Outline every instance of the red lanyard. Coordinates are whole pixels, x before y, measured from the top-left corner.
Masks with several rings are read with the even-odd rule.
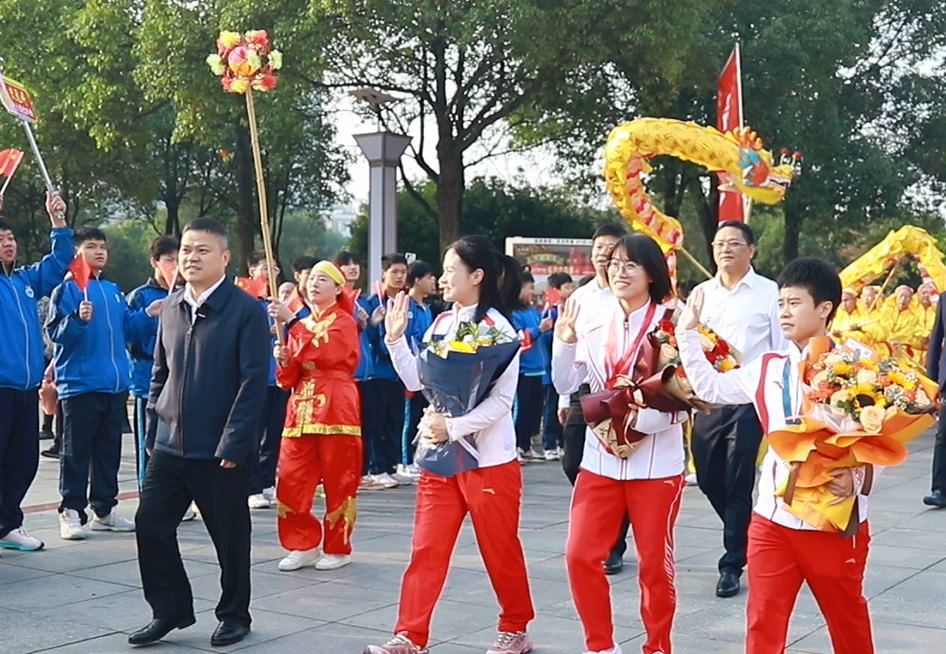
[[[625,348],[622,356],[617,360],[617,316],[612,319],[607,343],[606,362],[607,383],[609,387],[618,375],[625,375],[629,372],[643,339],[650,329],[657,307],[656,303],[651,302],[646,313],[637,336],[629,348]]]

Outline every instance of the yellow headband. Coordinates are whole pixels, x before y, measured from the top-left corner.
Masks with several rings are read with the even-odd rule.
[[[332,262],[325,260],[319,262],[311,269],[311,273],[322,273],[328,276],[339,285],[343,285],[345,281],[344,277],[340,270]]]

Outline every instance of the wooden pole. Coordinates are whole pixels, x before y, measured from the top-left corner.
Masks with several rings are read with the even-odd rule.
[[[256,174],[260,214],[261,229],[267,266],[270,295],[273,299],[278,297],[275,260],[271,239],[268,212],[268,205],[266,193],[256,116],[252,87],[248,87],[245,95],[248,114],[252,149]],[[279,345],[284,345],[284,339],[282,325],[277,319],[276,323],[276,334]]]
[[[691,254],[684,248],[682,247],[678,250],[689,260],[689,262],[707,277],[707,279],[712,279],[713,275]]]
[[[894,275],[898,270],[901,262],[898,260],[891,269],[884,283],[868,310],[868,312],[873,311],[878,301],[882,298],[885,291],[892,279]]]

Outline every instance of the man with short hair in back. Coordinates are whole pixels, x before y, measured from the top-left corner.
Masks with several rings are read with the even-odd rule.
[[[153,621],[129,637],[129,644],[142,645],[159,641],[172,631],[195,624],[192,590],[182,563],[176,533],[179,522],[192,501],[196,502],[215,546],[221,570],[222,593],[215,612],[219,623],[210,640],[213,646],[231,645],[244,639],[250,630],[250,517],[247,502],[250,480],[249,464],[258,448],[257,433],[260,408],[265,400],[269,362],[269,330],[266,312],[257,300],[239,289],[225,274],[231,256],[226,229],[213,218],[197,218],[183,229],[178,265],[186,286],[170,294],[161,311],[148,406],[149,416],[147,446],[150,456],[136,517],[138,558],[145,597],[153,611]]]
[[[559,422],[558,411],[559,396],[552,383],[549,364],[552,356],[552,340],[554,325],[558,315],[560,306],[571,296],[575,289],[575,285],[570,274],[563,272],[556,272],[549,275],[547,281],[548,289],[554,289],[557,293],[557,301],[549,302],[542,314],[542,319],[551,318],[552,329],[544,332],[540,338],[540,345],[546,354],[546,366],[543,382],[545,389],[545,405],[543,423],[543,442],[544,456],[547,461],[560,460],[564,452],[563,424]]]

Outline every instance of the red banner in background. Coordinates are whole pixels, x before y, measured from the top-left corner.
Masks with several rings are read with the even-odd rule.
[[[743,126],[743,115],[740,54],[739,46],[737,42],[718,79],[717,110],[717,129],[724,133]],[[736,191],[721,190],[719,194],[718,217],[719,222],[730,220],[746,221],[748,212],[745,199],[742,194]]]

